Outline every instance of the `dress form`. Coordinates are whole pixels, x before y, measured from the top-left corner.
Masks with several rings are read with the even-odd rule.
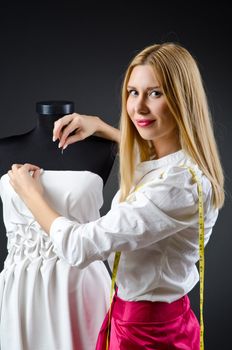
[[[54,126],[54,122],[62,116],[74,112],[74,103],[69,101],[41,101],[36,104],[36,110],[38,114],[37,125],[32,131],[22,135],[11,136],[0,140],[0,176],[6,173],[11,167],[12,163],[31,163],[48,170],[87,170],[96,173],[103,179],[103,183],[105,184],[109,175],[114,162],[116,151],[116,146],[114,142],[95,136],[91,136],[84,140],[70,145],[63,151],[58,148],[57,142],[52,142],[52,131]]]
[[[77,171],[86,170],[95,173],[101,177],[105,185],[113,165],[116,154],[116,144],[112,141],[95,136],[91,136],[86,139],[68,146],[63,152],[58,147],[58,141],[53,142],[52,137],[52,133],[55,121],[64,115],[74,113],[74,103],[71,101],[64,101],[40,101],[36,103],[36,111],[38,116],[37,120],[37,124],[33,130],[21,135],[15,135],[0,139],[0,177],[7,173],[11,166],[15,163],[19,164],[30,163],[37,165],[46,170],[68,170]],[[3,261],[6,255],[6,239],[5,232],[2,220],[2,215],[0,216],[1,239],[1,247],[0,254],[1,258],[0,263],[0,269],[3,265]],[[0,212],[2,213],[2,204],[0,200]]]
[[[3,215],[8,239],[7,244],[8,252],[0,278],[0,302],[1,306],[0,337],[0,349],[5,350],[14,350],[47,349],[51,350],[64,349],[94,350],[97,334],[109,306],[110,284],[109,268],[107,262],[95,262],[83,269],[72,266],[61,260],[56,256],[48,236],[42,232],[35,220],[18,196],[12,193],[12,189],[8,182],[7,172],[13,163],[32,163],[46,170],[40,175],[50,202],[61,215],[67,215],[76,220],[83,223],[97,219],[99,215],[99,209],[102,203],[102,187],[106,182],[115,158],[115,146],[114,142],[93,136],[69,146],[63,151],[57,147],[57,142],[52,142],[52,132],[55,120],[59,119],[62,115],[73,113],[73,103],[68,101],[47,101],[37,103],[36,109],[39,115],[36,127],[31,131],[22,135],[13,136],[0,140],[0,192],[4,207]]]

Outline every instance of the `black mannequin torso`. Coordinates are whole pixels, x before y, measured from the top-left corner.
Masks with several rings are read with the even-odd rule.
[[[103,179],[104,185],[106,182],[114,162],[116,151],[116,147],[114,142],[94,136],[68,146],[68,148],[63,151],[58,148],[57,142],[52,142],[52,133],[54,122],[57,118],[49,116],[40,116],[39,118],[37,127],[26,134],[8,137],[0,140],[0,176],[6,173],[11,167],[13,163],[31,163],[39,166],[47,170],[87,170],[97,174]]]
[[[37,125],[34,129],[26,134],[8,137],[0,140],[0,176],[6,173],[14,163],[31,163],[37,165],[46,170],[87,170],[98,174],[103,180],[105,184],[112,168],[116,153],[116,143],[96,136],[91,136],[84,140],[68,146],[63,152],[58,147],[58,142],[52,142],[52,132],[55,120],[61,117],[57,115],[47,115],[39,115]]]

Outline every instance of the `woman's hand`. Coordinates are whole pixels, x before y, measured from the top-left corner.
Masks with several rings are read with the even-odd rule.
[[[55,211],[46,200],[43,195],[43,186],[41,185],[39,177],[40,177],[41,169],[37,166],[30,164],[14,164],[8,172],[10,179],[10,183],[25,203],[33,215],[35,219],[45,231],[49,234],[50,229],[52,222],[61,215]]]
[[[53,141],[59,140],[59,148],[65,149],[68,145],[84,139],[92,135],[97,131],[98,127],[99,118],[98,117],[76,114],[78,113],[74,113],[65,116],[59,119],[54,123],[53,136]]]
[[[59,147],[64,149],[69,145],[78,141],[80,141],[94,134],[97,136],[119,143],[120,139],[120,133],[118,129],[111,126],[98,117],[94,116],[82,115],[75,113],[64,116],[59,119],[54,123],[53,136],[53,141],[59,140]]]
[[[13,164],[11,168],[12,169],[8,171],[8,174],[10,178],[10,183],[14,189],[19,195],[23,200],[27,202],[27,198],[28,199],[36,193],[43,195],[43,187],[40,182],[39,178],[41,173],[41,169],[38,166],[30,164]]]

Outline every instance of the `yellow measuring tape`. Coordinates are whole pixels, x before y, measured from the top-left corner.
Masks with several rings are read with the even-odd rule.
[[[195,172],[193,169],[188,167],[188,169],[192,175],[193,179],[197,184],[198,194],[198,203],[199,237],[199,261],[200,295],[200,350],[204,350],[204,328],[203,313],[204,291],[204,272],[205,268],[204,247],[204,215],[203,196],[202,185]],[[108,323],[106,345],[106,350],[108,350],[109,346],[110,333],[111,313],[113,295],[116,281],[117,272],[121,254],[121,252],[116,252],[115,255],[112,274],[112,278],[110,296],[109,320]],[[136,187],[135,191],[144,186],[148,184],[145,184],[140,186]]]
[[[116,252],[115,255],[113,267],[112,276],[111,288],[110,295],[110,305],[108,319],[107,335],[106,344],[106,350],[108,350],[109,346],[110,330],[111,317],[112,301],[116,279],[117,272],[120,258],[121,254],[121,252]]]
[[[192,168],[188,168],[188,169],[192,175],[193,179],[197,184],[198,194],[198,204],[199,236],[199,262],[200,294],[200,350],[204,350],[204,326],[203,313],[204,291],[204,278],[205,264],[204,243],[204,213],[203,198],[203,194],[202,185],[196,174]]]

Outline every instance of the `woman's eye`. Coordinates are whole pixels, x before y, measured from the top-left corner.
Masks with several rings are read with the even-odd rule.
[[[135,90],[129,90],[128,93],[128,95],[135,96],[137,96],[137,91]]]
[[[161,94],[161,92],[159,91],[154,90],[150,92],[150,96],[155,97],[159,97]]]

